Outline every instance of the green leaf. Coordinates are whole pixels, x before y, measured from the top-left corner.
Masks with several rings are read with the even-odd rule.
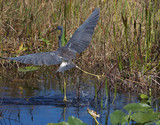
[[[144,94],[140,94],[140,98],[144,100],[147,100],[149,97],[148,96]]]
[[[130,115],[127,115],[123,117],[121,123],[123,125],[125,125],[128,121],[130,117]]]
[[[154,122],[147,122],[149,123],[145,123],[144,125],[154,125]]]
[[[160,120],[156,122],[156,125],[160,125]]]
[[[43,38],[40,39],[44,42],[45,42],[45,44],[49,45],[50,43],[50,41]]]
[[[53,123],[49,123],[46,125],[88,125],[84,123],[79,119],[72,116],[71,116],[69,117],[67,122]]]
[[[123,117],[127,116],[126,115],[125,113],[120,110],[117,110],[112,113],[110,115],[111,124],[114,125],[121,124],[122,122]],[[123,120],[123,122],[124,122],[124,121]]]
[[[62,122],[58,123],[49,123],[46,125],[71,125],[69,123],[65,122]]]
[[[160,117],[160,112],[154,112],[153,109],[151,109],[146,112],[140,112],[134,113],[131,117],[131,119],[137,122],[138,123],[142,123],[143,124],[149,122],[154,122],[154,121],[159,119]]]
[[[84,123],[79,119],[72,116],[71,115],[68,119],[68,121],[69,125],[88,125]]]
[[[66,38],[65,37],[65,31],[63,31],[61,40],[62,42],[62,46],[64,46],[67,42]]]
[[[26,72],[35,71],[39,69],[39,67],[32,66],[28,66],[28,67],[18,69],[18,71],[22,72]]]
[[[140,111],[144,111],[149,108],[152,107],[147,104],[143,103],[132,103],[130,104],[129,104],[123,107],[125,110],[129,112],[129,111],[134,112]]]

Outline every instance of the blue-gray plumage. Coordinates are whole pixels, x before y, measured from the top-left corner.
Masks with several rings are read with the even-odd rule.
[[[61,33],[59,37],[59,49],[58,47],[57,51],[47,52],[36,53],[23,56],[8,58],[1,58],[3,59],[12,60],[27,64],[40,65],[50,65],[61,64],[59,69],[57,71],[62,73],[66,70],[70,69],[76,66],[72,61],[74,59],[76,59],[76,53],[80,53],[86,49],[89,45],[90,42],[92,38],[92,35],[97,24],[99,17],[99,13],[100,9],[98,8],[96,8],[90,16],[75,32],[72,37],[66,45],[62,47],[61,40],[62,35],[63,31],[63,27],[62,26],[58,26],[56,29],[61,31]]]

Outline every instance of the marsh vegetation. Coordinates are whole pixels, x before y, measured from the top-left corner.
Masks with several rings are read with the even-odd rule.
[[[0,3],[1,18],[0,31],[0,45],[1,57],[10,57],[28,54],[38,52],[52,51],[58,49],[58,33],[48,33],[58,25],[62,25],[65,29],[65,39],[69,40],[72,34],[96,7],[100,7],[101,10],[100,19],[89,48],[77,58],[77,63],[85,69],[98,74],[105,74],[110,83],[111,81],[113,89],[117,85],[117,89],[121,89],[135,91],[148,91],[148,88],[152,88],[154,92],[159,90],[159,73],[160,65],[159,61],[160,45],[160,21],[159,23],[160,15],[160,4],[157,0],[153,1],[148,1],[144,0],[134,1],[121,0],[115,1],[108,0],[98,1],[82,1],[78,0],[64,1],[33,1],[29,0],[25,1],[21,0],[12,1],[6,0],[7,1],[1,0]],[[18,63],[10,64],[4,61],[1,61],[1,66],[5,68],[6,67],[12,68],[21,65]]]
[[[34,53],[50,51],[55,51],[58,47],[58,38],[59,32],[49,33],[59,25],[64,27],[63,45],[65,45],[77,28],[83,23],[96,7],[100,7],[100,18],[95,30],[90,46],[81,54],[77,55],[76,64],[83,69],[95,74],[104,76],[100,81],[92,77],[81,74],[80,78],[75,80],[76,75],[82,73],[76,68],[66,72],[67,77],[71,75],[73,77],[68,79],[69,83],[68,86],[76,86],[77,81],[87,79],[90,77],[94,79],[95,99],[99,97],[102,102],[102,107],[107,103],[103,104],[104,101],[101,95],[109,97],[110,93],[110,89],[114,94],[115,98],[112,100],[114,104],[117,92],[121,92],[125,93],[130,92],[136,95],[144,92],[147,96],[151,93],[155,100],[159,99],[160,91],[160,4],[159,0],[96,0],[92,1],[88,0],[29,0],[0,0],[0,57],[12,57]],[[0,81],[4,81],[1,83],[7,83],[7,87],[13,87],[17,88],[17,91],[24,93],[24,86],[28,85],[29,89],[41,89],[37,83],[37,82],[42,81],[52,82],[61,85],[61,75],[54,73],[58,66],[52,66],[46,67],[46,66],[30,69],[26,68],[28,71],[22,68],[30,66],[16,62],[11,62],[3,60],[0,60]],[[49,85],[44,87],[48,90],[51,86]],[[77,90],[80,88],[76,88],[76,94],[78,93]],[[10,91],[13,95],[14,90]],[[32,95],[29,91],[28,94]]]

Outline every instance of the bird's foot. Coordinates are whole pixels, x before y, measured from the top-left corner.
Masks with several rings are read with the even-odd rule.
[[[65,97],[63,101],[64,102],[68,102],[68,101]]]
[[[99,80],[104,77],[104,73],[103,75],[99,75],[93,74],[84,70],[77,66],[75,67],[77,68],[83,72],[90,75],[97,77],[98,79]]]

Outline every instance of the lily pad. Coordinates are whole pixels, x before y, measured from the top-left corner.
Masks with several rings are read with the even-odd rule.
[[[154,112],[153,109],[151,109],[146,112],[140,112],[134,113],[131,117],[131,119],[137,122],[138,123],[142,123],[143,124],[149,122],[153,122],[159,119],[160,117],[160,112]]]
[[[111,124],[114,125],[121,124],[122,122],[123,117],[127,116],[126,115],[123,111],[119,110],[117,110],[112,113],[110,115]],[[123,120],[123,122],[124,122],[124,121]]]
[[[160,125],[160,120],[156,122],[156,125]]]
[[[143,103],[133,103],[129,104],[123,107],[125,110],[129,112],[129,111],[134,112],[141,111],[145,111],[147,109],[151,108],[151,106],[147,104]]]
[[[79,119],[72,116],[71,115],[68,119],[68,121],[69,125],[88,125],[84,123]]]
[[[123,125],[125,125],[128,121],[130,117],[130,115],[127,115],[123,117],[121,123]]]
[[[67,122],[53,123],[49,123],[46,125],[88,125],[84,123],[79,119],[72,116],[71,116],[69,117]]]
[[[140,94],[140,99],[145,100],[147,100],[149,97],[148,96],[144,94]]]
[[[69,123],[65,122],[62,122],[58,123],[49,123],[46,125],[71,125]]]

